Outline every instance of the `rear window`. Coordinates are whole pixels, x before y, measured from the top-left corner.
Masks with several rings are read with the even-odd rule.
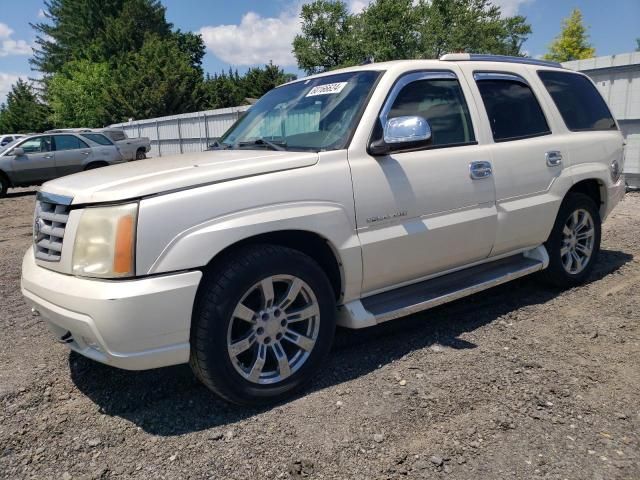
[[[573,73],[554,71],[539,71],[538,74],[561,114],[568,130],[575,131],[612,130],[618,129],[610,111],[604,100],[592,82],[583,76]]]
[[[90,133],[86,134],[82,134],[80,135],[98,144],[103,145],[113,145],[113,143],[105,136],[101,134],[95,134]]]
[[[110,132],[105,132],[106,135],[114,141],[119,141],[124,140],[127,138],[124,132],[118,131],[108,131]]]
[[[478,73],[476,77],[477,84],[488,115],[495,142],[511,141],[543,135],[551,133],[542,109],[531,88],[523,81],[512,75]]]

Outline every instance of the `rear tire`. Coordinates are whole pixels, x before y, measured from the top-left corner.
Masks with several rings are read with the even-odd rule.
[[[601,237],[601,221],[598,209],[593,200],[587,195],[580,193],[569,193],[565,198],[562,203],[552,231],[545,245],[550,258],[549,267],[541,273],[541,278],[550,285],[561,288],[572,288],[585,282],[592,270],[599,254]]]
[[[311,258],[296,250],[272,245],[252,245],[243,248],[224,260],[212,271],[206,273],[199,290],[192,319],[190,364],[197,378],[211,390],[232,403],[249,406],[255,406],[279,402],[305,387],[320,370],[331,347],[335,330],[335,299],[332,287],[320,266]]]
[[[146,153],[144,149],[138,149],[136,152],[136,157],[135,155],[136,160],[139,160],[146,159]]]

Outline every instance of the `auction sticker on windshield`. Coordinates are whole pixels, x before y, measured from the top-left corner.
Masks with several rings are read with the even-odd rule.
[[[311,89],[307,94],[306,97],[322,95],[333,94],[340,93],[347,84],[349,82],[336,82],[338,83],[333,83],[316,86]]]

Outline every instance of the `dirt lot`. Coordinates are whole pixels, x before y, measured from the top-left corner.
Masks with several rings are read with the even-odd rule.
[[[589,284],[563,293],[543,288],[533,279],[526,279],[383,327],[357,332],[340,331],[327,370],[315,383],[312,391],[281,406],[261,411],[234,408],[220,401],[194,380],[187,366],[138,373],[120,371],[86,360],[53,341],[40,319],[31,316],[19,293],[20,261],[31,240],[33,192],[20,191],[0,201],[0,465],[0,478],[173,478],[251,479],[255,478],[426,479],[640,479],[640,203],[640,194],[628,194],[605,227],[601,257]]]

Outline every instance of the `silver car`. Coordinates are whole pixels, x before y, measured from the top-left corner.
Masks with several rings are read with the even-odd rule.
[[[0,197],[5,196],[8,188],[24,186],[37,185],[49,180],[86,170],[97,168],[125,161],[114,143],[103,134],[90,132],[74,133],[37,134],[18,139],[0,148]]]

